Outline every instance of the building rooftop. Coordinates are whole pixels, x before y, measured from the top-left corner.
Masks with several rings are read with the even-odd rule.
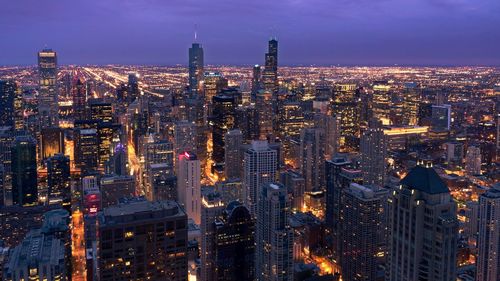
[[[426,193],[431,194],[450,193],[449,189],[433,168],[428,168],[421,166],[416,166],[402,179],[400,183],[409,187]]]

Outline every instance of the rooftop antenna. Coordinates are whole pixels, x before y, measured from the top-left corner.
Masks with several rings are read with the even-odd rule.
[[[195,22],[194,35],[194,41],[197,42],[197,25]]]

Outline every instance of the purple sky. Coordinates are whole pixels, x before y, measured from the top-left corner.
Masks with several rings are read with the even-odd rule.
[[[5,0],[0,5],[0,65],[25,64],[36,64],[36,52],[45,45],[58,51],[61,64],[183,64],[187,64],[187,49],[193,40],[194,26],[198,26],[198,37],[205,50],[205,61],[209,64],[263,64],[267,41],[271,34],[278,36],[280,64],[361,65],[384,65],[395,64],[428,65],[500,65],[500,0],[70,0]]]

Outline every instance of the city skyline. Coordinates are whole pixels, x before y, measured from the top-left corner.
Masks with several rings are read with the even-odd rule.
[[[194,32],[198,35],[197,41],[205,47],[206,65],[244,65],[263,64],[261,54],[266,48],[264,41],[274,36],[281,42],[280,65],[480,65],[491,66],[500,65],[500,56],[495,47],[500,44],[500,31],[495,26],[500,26],[500,3],[491,0],[471,1],[467,0],[405,1],[388,0],[377,3],[336,1],[335,3],[319,0],[312,2],[279,0],[268,3],[256,0],[251,3],[216,2],[202,1],[196,3],[180,1],[164,3],[156,1],[128,1],[124,3],[87,1],[79,3],[54,3],[46,1],[25,5],[11,1],[2,5],[0,25],[4,27],[3,37],[7,43],[0,57],[0,65],[31,65],[36,52],[44,46],[57,50],[61,58],[60,64],[98,64],[185,65],[186,49],[194,40]]]

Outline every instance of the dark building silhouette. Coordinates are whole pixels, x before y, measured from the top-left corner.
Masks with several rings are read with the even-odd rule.
[[[36,205],[38,201],[37,176],[36,163],[36,142],[32,137],[26,136],[20,136],[15,138],[14,144],[12,148],[12,189],[13,205],[30,206]]]
[[[198,43],[193,43],[191,48],[189,50],[189,89],[192,94],[197,94],[200,90],[201,82],[203,81],[204,73],[204,55],[202,46]]]
[[[254,242],[255,228],[254,222],[248,209],[243,205],[237,201],[232,201],[224,211],[221,217],[215,221],[216,232],[215,235],[215,256],[216,276],[215,280],[221,281],[225,280],[254,281],[255,246]]]
[[[11,80],[0,80],[0,126],[9,126],[14,127],[14,107],[15,97],[17,89],[17,86],[15,82]]]

